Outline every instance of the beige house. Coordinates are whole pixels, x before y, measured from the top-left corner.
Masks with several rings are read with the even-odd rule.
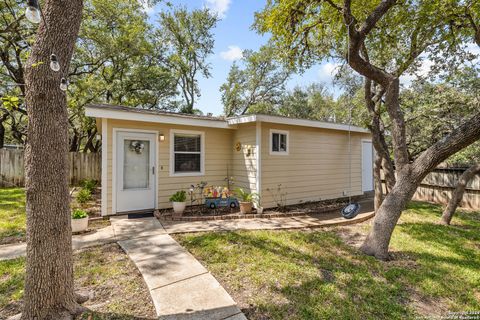
[[[205,181],[210,185],[225,185],[226,176],[233,177],[235,185],[259,194],[263,208],[275,207],[279,201],[286,205],[312,201],[317,201],[358,195],[373,190],[373,153],[370,132],[363,128],[333,123],[266,115],[249,115],[224,118],[180,114],[107,105],[91,105],[86,108],[86,116],[95,117],[102,141],[102,215],[110,215],[125,212],[170,208],[169,197],[178,190],[188,190],[190,185]]]

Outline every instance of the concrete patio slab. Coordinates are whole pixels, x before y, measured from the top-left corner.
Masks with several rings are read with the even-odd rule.
[[[355,219],[347,220],[341,217],[327,220],[322,220],[317,217],[308,216],[273,218],[260,218],[250,219],[228,220],[213,220],[188,222],[180,221],[162,221],[163,228],[170,234],[183,233],[213,231],[257,230],[292,229],[298,229],[320,227],[340,225],[345,225],[362,222],[371,218],[375,214],[372,212],[360,213]]]
[[[132,219],[128,219],[128,216],[124,215],[125,216],[114,216],[110,217],[110,221],[112,225],[116,239],[121,240],[151,236],[154,236],[160,234],[165,234],[166,232],[162,226],[159,222],[155,217],[140,218]]]
[[[190,319],[203,320],[221,320],[232,316],[242,314],[234,301],[220,284],[216,280],[211,274],[207,273],[154,290],[151,293],[158,311],[159,319],[166,320],[185,320]]]

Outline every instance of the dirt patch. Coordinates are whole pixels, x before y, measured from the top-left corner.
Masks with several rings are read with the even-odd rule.
[[[156,312],[148,290],[139,271],[117,244],[109,244],[74,252],[75,289],[84,292],[88,292],[90,299],[83,305],[89,308],[94,313],[85,313],[81,319],[155,319]],[[5,307],[0,310],[0,319],[5,319],[20,312],[22,305],[21,298],[17,300],[12,299]]]

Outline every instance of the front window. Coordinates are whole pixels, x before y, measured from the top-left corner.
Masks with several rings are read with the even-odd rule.
[[[271,154],[288,154],[288,132],[284,131],[271,131]]]
[[[173,161],[172,165],[174,174],[202,174],[202,133],[195,133],[173,132]]]

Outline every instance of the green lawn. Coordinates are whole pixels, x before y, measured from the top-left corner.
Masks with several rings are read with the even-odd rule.
[[[458,214],[454,219],[455,225],[449,227],[437,224],[441,213],[440,206],[413,202],[404,214],[394,233],[391,245],[394,261],[382,262],[363,255],[344,241],[363,237],[368,229],[368,223],[355,226],[309,231],[256,231],[192,234],[178,235],[177,239],[205,264],[233,296],[249,319],[401,319],[444,314],[448,311],[480,310],[480,212]]]
[[[26,221],[25,210],[25,196],[23,188],[7,188],[5,189],[0,189],[0,244],[16,242],[24,240],[25,234],[25,225]]]
[[[25,192],[23,188],[0,188],[0,245],[25,241],[26,224],[25,201]],[[89,222],[89,229],[99,229],[110,225],[109,220],[96,220]],[[84,209],[88,211],[90,215],[94,214],[96,204],[94,199],[91,201],[87,202]],[[73,206],[78,208],[78,205],[74,201]]]

